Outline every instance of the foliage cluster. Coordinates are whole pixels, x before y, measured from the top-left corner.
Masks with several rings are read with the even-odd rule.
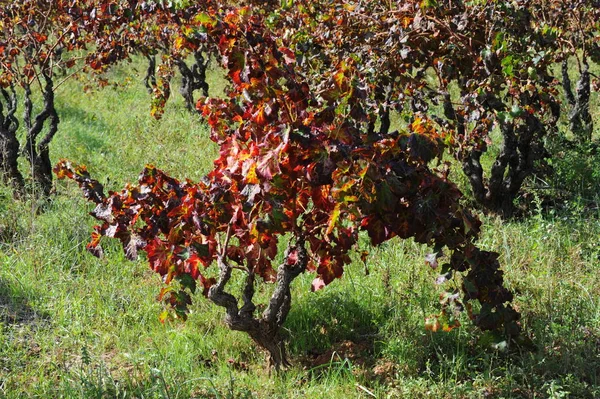
[[[375,247],[398,235],[433,247],[425,261],[434,269],[441,265],[439,284],[460,275],[462,292],[448,291],[442,298],[442,312],[428,321],[429,330],[451,330],[458,325],[457,314],[465,307],[475,324],[485,330],[499,330],[511,340],[519,335],[519,315],[509,303],[513,296],[504,286],[497,254],[476,247],[481,222],[463,205],[460,190],[448,179],[450,164],[442,159],[445,149],[457,159],[469,181],[476,200],[487,209],[509,218],[515,211],[514,201],[524,182],[548,155],[544,141],[556,133],[560,115],[559,81],[552,75],[552,66],[562,61],[562,88],[570,106],[569,127],[580,140],[590,140],[593,127],[589,113],[591,80],[588,60],[596,61],[599,52],[598,5],[595,1],[515,2],[407,1],[399,3],[297,1],[287,4],[251,0],[234,5],[213,1],[177,6],[159,3],[107,1],[71,2],[25,3],[2,10],[3,24],[14,27],[2,38],[2,87],[8,110],[3,117],[2,175],[18,187],[24,186],[16,164],[20,150],[32,161],[33,177],[48,195],[51,187],[48,146],[57,129],[53,79],[57,70],[75,67],[74,53],[92,70],[103,71],[137,51],[151,61],[146,81],[154,96],[152,114],[160,116],[170,93],[169,81],[176,66],[184,76],[182,91],[190,108],[195,88],[205,92],[196,105],[220,150],[212,171],[199,183],[178,180],[149,165],[137,184],[107,195],[86,169],[63,161],[56,167],[57,176],[74,178],[82,187],[87,198],[98,204],[92,215],[100,220],[88,249],[100,256],[100,237],[119,238],[130,259],[145,251],[151,266],[167,283],[159,297],[174,308],[176,316],[184,317],[197,285],[212,302],[225,308],[228,327],[246,332],[269,354],[275,368],[287,363],[280,331],[291,307],[290,283],[305,270],[317,272],[312,285],[315,291],[340,277],[363,230]],[[206,62],[211,56],[220,61],[230,82],[226,99],[207,98]],[[260,317],[253,299],[257,278],[277,283],[270,299]],[[23,88],[27,142],[21,149],[16,137],[17,84]],[[493,128],[499,129],[504,144],[487,174],[480,160],[489,148]],[[39,81],[45,106],[33,123],[30,86]],[[574,94],[565,65],[569,55],[578,57],[580,76]],[[234,272],[243,274],[245,283],[239,300],[226,289]],[[397,131],[391,128],[390,113],[398,114],[407,126]],[[280,267],[272,267],[283,240],[288,242]],[[162,57],[157,80],[152,73],[156,53]],[[50,124],[45,138],[35,143],[46,121]],[[196,62],[191,70],[184,61],[191,54]]]
[[[228,12],[222,20],[205,21],[208,37],[215,37],[233,83],[228,99],[211,99],[198,105],[211,127],[211,138],[220,145],[220,155],[212,172],[199,184],[182,183],[153,168],[146,168],[137,187],[130,187],[105,199],[97,182],[89,178],[87,171],[64,162],[57,167],[57,174],[77,179],[87,196],[98,204],[94,216],[102,221],[89,248],[98,253],[98,241],[101,236],[120,238],[128,255],[136,258],[139,248],[145,251],[153,269],[164,277],[166,284],[177,278],[183,289],[165,288],[160,296],[182,316],[191,300],[184,288],[194,292],[198,280],[208,298],[227,310],[226,322],[231,328],[248,332],[257,343],[268,350],[276,368],[287,363],[279,332],[291,306],[290,283],[306,268],[318,272],[312,287],[318,289],[341,276],[361,229],[366,230],[375,246],[395,236],[410,237],[436,248],[427,261],[435,268],[444,247],[450,252],[442,268],[443,280],[458,272],[467,272],[462,284],[466,300],[479,299],[481,311],[469,309],[475,322],[484,329],[505,328],[508,336],[518,335],[517,313],[506,304],[513,296],[504,288],[496,254],[481,251],[473,245],[480,223],[458,203],[462,195],[443,173],[428,168],[428,162],[440,157],[443,143],[436,130],[426,131],[426,122],[414,121],[415,132],[383,134],[369,130],[366,113],[353,124],[341,107],[359,108],[371,94],[369,88],[339,77],[327,80],[331,94],[314,95],[305,79],[294,70],[295,56],[276,36],[270,36],[260,15],[253,15],[248,8]],[[450,330],[457,325],[455,312],[463,308],[459,293],[449,292],[445,298],[443,313],[431,322],[431,328]],[[278,283],[263,316],[255,318],[254,290],[255,276]],[[242,297],[243,307],[225,288],[235,269],[247,275]],[[278,251],[279,236],[290,236],[283,264],[275,271],[271,264]],[[218,265],[218,276],[207,277],[201,266],[207,267],[215,260]]]

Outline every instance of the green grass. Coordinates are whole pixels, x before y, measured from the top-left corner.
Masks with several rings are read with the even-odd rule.
[[[462,327],[449,333],[434,334],[424,330],[424,317],[436,312],[436,299],[443,288],[432,284],[437,274],[422,261],[427,249],[409,240],[392,242],[372,251],[366,266],[358,259],[347,270],[343,278],[317,293],[310,293],[311,275],[304,275],[294,283],[294,303],[285,328],[294,367],[282,375],[268,375],[263,356],[244,334],[227,330],[222,322],[223,311],[197,296],[187,323],[159,323],[160,306],[155,299],[162,283],[143,261],[129,262],[115,243],[107,243],[107,257],[98,260],[84,251],[94,221],[86,214],[91,208],[71,181],[56,183],[56,193],[40,214],[30,202],[15,203],[5,188],[0,194],[0,398],[367,398],[425,398],[430,397],[453,398],[600,398],[600,212],[573,200],[560,211],[546,212],[541,205],[529,219],[507,223],[485,216],[481,247],[500,252],[508,286],[516,293],[515,304],[523,315],[523,327],[538,349],[531,351],[495,350],[489,337],[473,328],[465,316]],[[188,114],[175,88],[162,121],[149,118],[149,98],[138,75],[123,87],[83,93],[84,82],[70,82],[57,96],[61,119],[60,131],[52,144],[52,160],[64,157],[87,165],[92,174],[114,191],[135,179],[146,163],[151,163],[177,177],[199,180],[211,166],[217,149],[208,138],[207,128],[196,116]],[[211,78],[216,92],[223,92],[216,72]],[[258,297],[265,297],[270,287],[262,287]],[[131,73],[126,65],[117,74]]]

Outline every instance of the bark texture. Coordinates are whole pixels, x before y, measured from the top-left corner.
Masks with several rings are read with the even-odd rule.
[[[19,126],[19,122],[15,115],[18,107],[17,96],[14,87],[10,86],[8,90],[3,88],[0,89],[2,96],[0,100],[0,179],[4,184],[8,184],[12,187],[15,197],[21,197],[25,192],[24,180],[22,175],[18,168],[19,144],[16,134]]]
[[[152,55],[146,55],[146,59],[148,60],[148,65],[144,79],[144,84],[149,94],[153,93],[154,88],[157,84],[156,77],[156,56]]]
[[[29,162],[31,167],[33,181],[39,188],[44,196],[49,196],[52,186],[52,166],[49,155],[49,145],[58,130],[58,125],[60,120],[55,107],[53,80],[48,74],[43,75],[45,83],[42,93],[43,99],[43,106],[41,111],[34,116],[31,89],[29,85],[24,85],[24,121],[26,129],[26,142],[22,150]],[[45,134],[42,134],[45,129]]]
[[[281,328],[287,317],[291,306],[291,294],[290,287],[293,280],[306,269],[308,258],[303,239],[298,237],[294,246],[290,243],[285,253],[284,262],[278,267],[276,285],[267,307],[260,316],[255,316],[256,307],[253,302],[255,275],[253,271],[249,271],[241,297],[242,303],[240,308],[237,298],[225,290],[227,284],[231,277],[232,267],[223,256],[219,257],[218,262],[220,272],[218,282],[209,289],[208,298],[214,303],[226,309],[225,322],[230,329],[245,332],[262,348],[268,352],[268,365],[278,371],[290,365],[287,359],[285,343],[281,336]]]
[[[590,112],[591,78],[589,70],[589,64],[584,60],[581,70],[579,78],[576,85],[575,94],[572,89],[572,82],[569,75],[568,61],[566,60],[562,62],[561,70],[562,76],[562,83],[566,98],[570,108],[569,115],[568,113],[570,131],[574,134],[577,140],[583,143],[591,141],[593,130],[593,121]]]
[[[548,157],[543,140],[549,130],[556,125],[560,112],[559,104],[554,102],[550,106],[552,116],[544,123],[534,114],[525,114],[518,122],[507,120],[499,122],[500,129],[503,139],[503,145],[489,172],[485,172],[481,162],[481,158],[486,149],[485,145],[476,146],[464,154],[462,161],[463,170],[469,180],[476,201],[489,211],[497,214],[504,218],[509,218],[513,216],[516,210],[514,202],[517,197],[526,178],[534,173],[536,162]],[[447,120],[455,126],[458,134],[464,136],[466,132],[466,122],[464,117],[455,111],[449,96],[446,92],[443,96],[444,106],[444,113]],[[481,102],[492,112],[505,112],[510,109],[495,95],[488,93],[488,98]]]
[[[182,84],[180,90],[181,95],[184,97],[186,108],[190,111],[195,110],[194,93],[197,90],[202,90],[203,96],[208,96],[209,85],[206,81],[206,70],[208,66],[208,59],[206,59],[200,50],[194,53],[194,62],[191,69],[184,60],[177,60],[176,64],[182,76]]]

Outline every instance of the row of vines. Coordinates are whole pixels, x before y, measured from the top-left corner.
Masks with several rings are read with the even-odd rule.
[[[84,167],[62,160],[54,169],[59,178],[68,177],[78,181],[86,197],[97,205],[92,214],[100,222],[87,249],[101,257],[101,237],[118,238],[131,260],[144,251],[152,269],[161,275],[166,285],[158,296],[175,311],[161,315],[185,318],[191,296],[197,289],[226,312],[225,321],[230,328],[248,333],[268,354],[276,369],[288,364],[281,329],[291,307],[291,282],[304,271],[314,272],[313,290],[320,289],[341,276],[363,231],[374,247],[395,237],[411,238],[434,249],[425,262],[441,271],[438,283],[459,276],[463,293],[449,291],[442,299],[441,313],[428,319],[427,328],[450,330],[458,325],[458,313],[465,309],[476,326],[499,332],[516,342],[522,333],[496,253],[480,250],[476,243],[481,224],[449,176],[452,167],[462,168],[478,205],[507,219],[516,213],[515,201],[525,183],[550,156],[545,143],[552,137],[571,142],[591,142],[590,92],[598,87],[598,78],[590,72],[590,64],[600,61],[600,4],[596,1],[404,1],[400,2],[243,0],[234,5],[216,0],[190,4],[128,0],[27,0],[0,8],[0,177],[14,188],[16,198],[25,195],[25,179],[19,169],[20,156],[31,163],[32,179],[47,197],[53,188],[49,146],[59,127],[59,113],[54,102],[55,89],[74,76],[89,73],[98,85],[106,84],[105,72],[136,54],[149,60],[145,83],[151,96],[151,115],[160,117],[171,94],[171,80],[177,71],[181,76],[181,92],[189,109],[201,115],[220,151],[213,168],[201,182],[178,181],[153,167],[146,167],[137,184],[108,194]],[[225,98],[210,97],[205,75],[211,59],[219,63],[230,82]],[[260,315],[254,302],[255,285],[260,281],[275,283],[274,292]],[[498,136],[502,144],[488,171],[481,160]],[[227,287],[233,275],[239,273],[245,284],[238,297]],[[286,247],[281,265],[273,266],[281,247]],[[567,120],[568,129],[561,128],[561,113]],[[568,62],[577,64],[575,77]]]

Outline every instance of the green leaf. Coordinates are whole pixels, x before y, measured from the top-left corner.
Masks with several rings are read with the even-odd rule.
[[[510,115],[514,118],[520,117],[520,116],[524,114],[525,111],[522,108],[515,104],[511,108]]]
[[[199,13],[195,18],[195,22],[199,23],[203,25],[207,25],[211,27],[215,27],[217,23],[217,20],[213,18],[209,15],[205,13]]]
[[[383,213],[388,212],[393,212],[395,205],[398,200],[394,194],[393,194],[387,181],[384,181],[377,185],[377,198],[376,203],[378,210],[382,211]]]
[[[420,4],[420,7],[423,9],[428,8],[435,7],[438,5],[436,0],[422,0]]]
[[[290,8],[293,6],[294,2],[293,0],[281,0],[280,3],[281,8],[285,10]]]
[[[177,276],[176,279],[181,285],[182,287],[187,288],[191,291],[192,294],[194,294],[196,289],[196,280],[193,279],[191,275],[190,275],[186,273]]]
[[[465,289],[468,293],[472,295],[476,295],[478,293],[478,289],[477,288],[472,282],[465,278],[464,280],[463,278],[463,285]]]
[[[210,256],[209,247],[207,244],[193,243],[192,242],[192,246],[196,252],[199,257],[204,258]]]
[[[189,248],[185,248],[185,246],[182,250],[177,253],[177,256],[182,260],[186,260],[190,258],[190,253]]]
[[[514,76],[514,59],[512,55],[508,55],[502,59],[501,64],[503,69],[503,73],[508,76],[510,77]]]
[[[497,115],[498,118],[501,123],[506,124],[512,123],[514,120],[514,119],[511,113],[502,111],[503,112],[498,112]]]

